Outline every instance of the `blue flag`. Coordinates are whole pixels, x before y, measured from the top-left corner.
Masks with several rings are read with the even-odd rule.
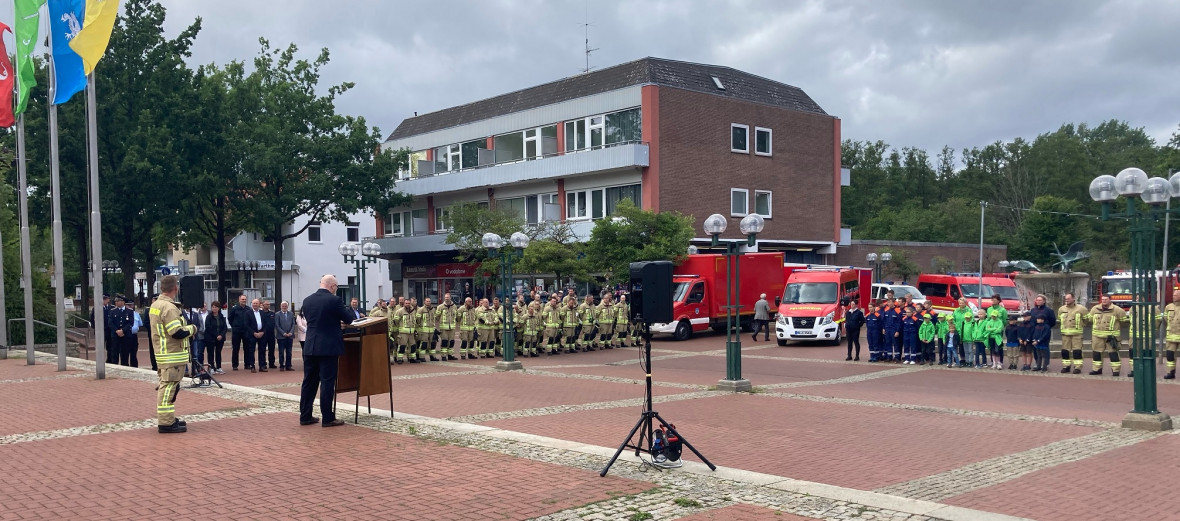
[[[76,93],[86,89],[86,81],[83,62],[80,56],[68,44],[81,30],[84,17],[85,0],[48,0],[53,65],[54,91],[53,104],[61,104],[66,102]]]

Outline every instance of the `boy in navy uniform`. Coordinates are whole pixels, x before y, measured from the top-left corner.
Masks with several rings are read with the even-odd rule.
[[[913,308],[906,307],[904,312],[905,316],[901,321],[901,335],[905,359],[904,363],[914,365],[919,356],[918,347],[918,332],[920,325],[920,321],[914,314]]]
[[[1051,336],[1051,325],[1046,322],[1044,316],[1038,315],[1036,324],[1033,329],[1032,337],[1034,350],[1034,356],[1036,360],[1036,366],[1035,371],[1047,372],[1050,361],[1049,352],[1049,344]]]
[[[901,324],[901,317],[891,300],[886,300],[884,308],[882,312],[882,323],[884,334],[884,340],[881,346],[881,360],[888,361],[900,362],[900,357],[898,351],[898,347],[901,342],[900,334]]]
[[[866,339],[870,353],[869,362],[879,362],[881,355],[881,347],[883,331],[882,328],[882,318],[876,307],[875,303],[869,303],[865,317]]]

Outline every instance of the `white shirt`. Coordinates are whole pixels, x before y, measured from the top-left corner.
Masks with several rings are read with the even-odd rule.
[[[257,327],[260,331],[262,328],[262,324],[261,319],[260,310],[253,310],[256,321]]]

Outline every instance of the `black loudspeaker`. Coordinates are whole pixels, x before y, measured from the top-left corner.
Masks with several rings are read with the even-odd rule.
[[[179,298],[181,303],[184,308],[200,308],[203,303],[204,292],[203,277],[196,275],[182,277],[179,282],[180,289]]]
[[[648,261],[630,263],[631,301],[630,311],[632,320],[648,324],[659,323],[668,323],[673,320],[672,305],[673,292],[672,279],[673,264],[669,261]]]

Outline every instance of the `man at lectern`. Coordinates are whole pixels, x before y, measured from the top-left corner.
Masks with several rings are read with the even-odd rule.
[[[312,416],[312,406],[318,387],[323,428],[344,425],[343,420],[337,419],[332,409],[332,402],[335,392],[339,356],[343,354],[344,347],[342,326],[351,323],[357,316],[335,295],[338,285],[335,275],[327,274],[321,278],[320,289],[305,299],[301,308],[307,323],[306,339],[303,346],[304,370],[300,401],[300,425],[310,425],[321,421]]]

